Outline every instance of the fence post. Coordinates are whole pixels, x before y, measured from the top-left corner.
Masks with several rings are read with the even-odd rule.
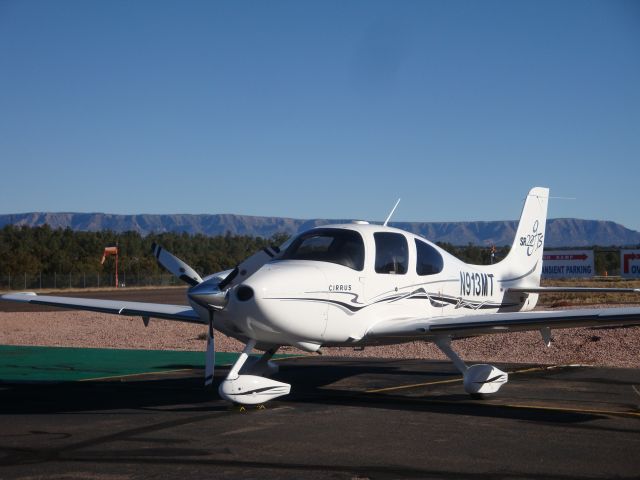
[[[28,289],[27,288],[26,272],[24,272],[24,290]]]
[[[39,275],[39,288],[41,291],[42,287],[42,272],[40,272]]]
[[[54,289],[57,289],[57,272],[54,272]]]

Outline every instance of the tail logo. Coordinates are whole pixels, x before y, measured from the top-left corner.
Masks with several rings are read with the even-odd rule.
[[[520,237],[520,246],[526,247],[527,256],[530,256],[537,251],[543,246],[544,242],[544,233],[538,232],[539,226],[539,222],[540,221],[536,220],[533,225],[532,229],[532,233]]]

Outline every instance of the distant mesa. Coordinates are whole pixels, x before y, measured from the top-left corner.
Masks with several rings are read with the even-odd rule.
[[[90,231],[111,230],[116,232],[135,231],[145,236],[151,233],[182,232],[211,236],[227,234],[270,237],[278,233],[293,234],[316,226],[351,221],[343,219],[318,219],[306,220],[277,217],[262,217],[227,214],[160,214],[120,215],[100,213],[64,213],[34,212],[30,213],[0,215],[0,227],[10,224],[33,227],[47,224],[53,228],[70,228],[77,231]],[[446,242],[456,245],[509,245],[513,242],[517,221],[436,222],[391,222],[390,225],[419,234],[434,242]],[[613,222],[565,218],[548,220],[545,243],[546,247],[578,247],[596,245],[636,246],[640,244],[640,233]]]

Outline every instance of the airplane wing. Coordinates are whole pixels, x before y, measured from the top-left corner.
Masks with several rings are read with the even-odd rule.
[[[443,317],[385,320],[374,325],[366,334],[366,338],[397,338],[416,339],[423,337],[449,336],[454,338],[528,330],[601,326],[627,326],[640,325],[640,307],[629,307],[627,308],[612,308],[517,312],[482,314],[470,316],[453,316]]]
[[[147,320],[149,317],[195,323],[205,323],[191,307],[187,306],[113,300],[105,300],[82,298],[50,296],[41,296],[34,293],[19,293],[15,294],[7,294],[0,297],[5,300],[41,305],[67,308],[130,316],[140,316]]]
[[[592,287],[557,287],[551,286],[549,287],[519,287],[507,288],[507,292],[522,293],[640,293],[640,289],[636,288],[614,288]]]

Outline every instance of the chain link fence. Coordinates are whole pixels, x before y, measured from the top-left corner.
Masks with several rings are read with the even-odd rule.
[[[116,286],[114,274],[78,273],[61,273],[45,274],[41,273],[35,274],[24,273],[16,275],[5,274],[0,276],[0,291],[7,291],[12,290],[16,291],[50,289],[112,288]],[[174,286],[182,284],[172,274],[144,275],[127,274],[123,272],[119,274],[118,282],[120,287],[167,286]]]

